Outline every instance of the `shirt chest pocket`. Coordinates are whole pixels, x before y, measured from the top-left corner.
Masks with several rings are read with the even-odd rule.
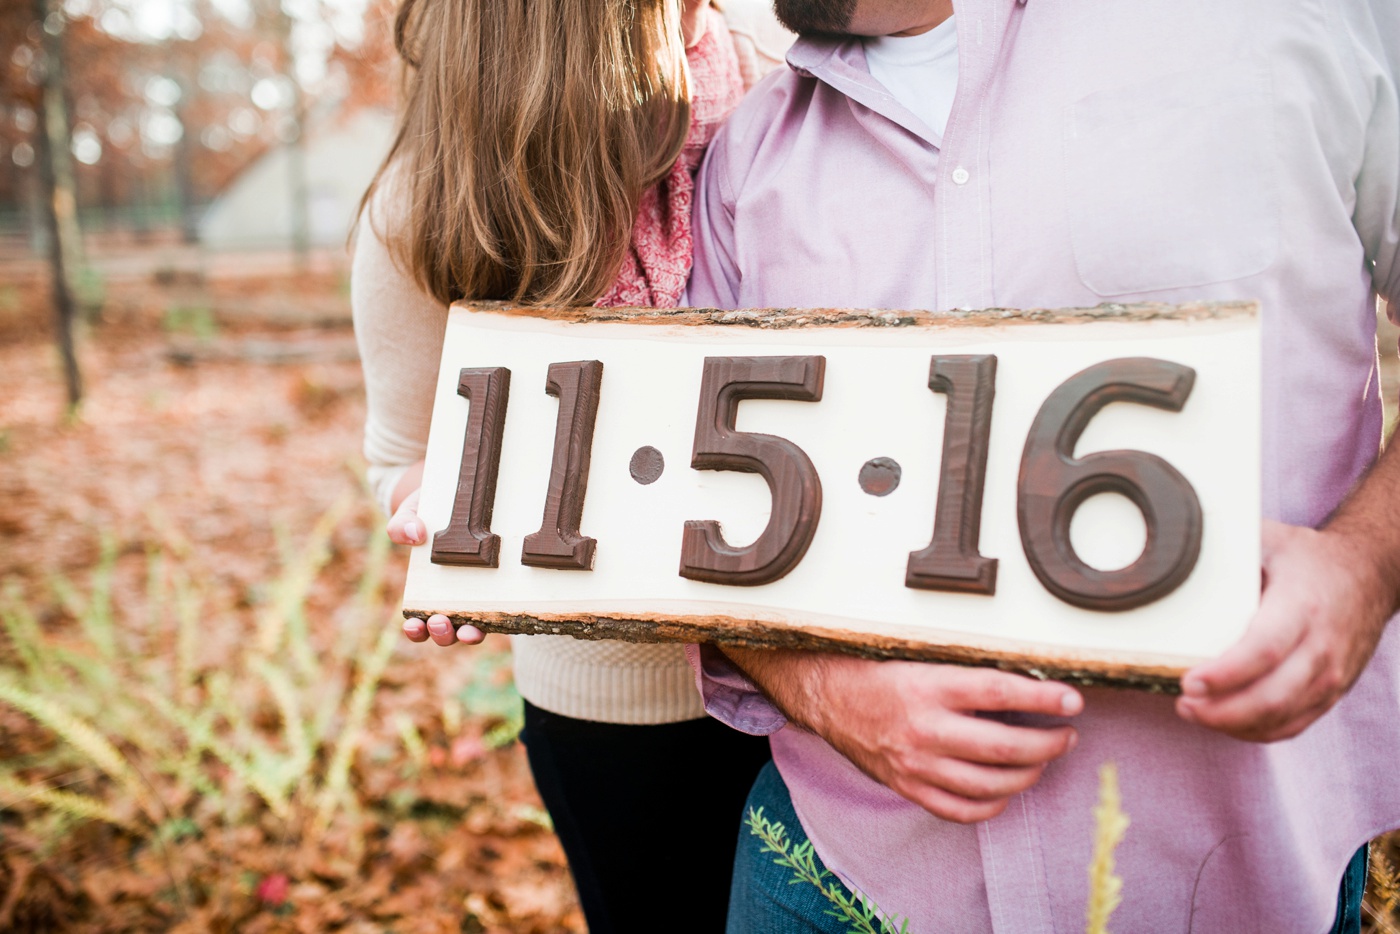
[[[1279,251],[1279,202],[1274,155],[1273,104],[1269,73],[1265,65],[1246,61],[1170,75],[1143,84],[1097,92],[1064,108],[1063,129],[1070,233],[1079,277],[1090,290],[1103,297],[1194,287],[1251,276],[1271,267]]]

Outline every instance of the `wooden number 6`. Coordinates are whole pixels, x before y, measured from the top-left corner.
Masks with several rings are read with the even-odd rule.
[[[1182,409],[1192,389],[1196,372],[1189,367],[1153,358],[1126,358],[1103,362],[1074,375],[1051,394],[1034,420],[1023,452],[1018,483],[1018,518],[1024,551],[1036,576],[1052,594],[1073,605],[1094,610],[1123,611],[1150,603],[1170,593],[1188,577],[1198,559],[1202,537],[1202,511],[1193,487],[1176,469],[1157,456],[1137,451],[1105,451],[1074,459],[1074,446],[1091,419],[1111,402],[1134,402],[1176,412]],[[1074,512],[1088,497],[1107,492],[1120,493],[1141,509],[1148,532],[1144,552],[1129,566],[1107,572],[1083,564],[1072,547],[1069,531]]]
[[[773,501],[768,526],[754,543],[737,549],[725,542],[717,521],[686,521],[683,535],[680,575],[693,580],[747,586],[764,584],[782,578],[798,564],[810,545],[819,520],[822,497],[819,476],[807,455],[793,442],[771,435],[735,431],[738,403],[744,399],[821,400],[826,358],[819,356],[792,356],[788,357],[714,357],[705,359],[691,466],[696,469],[725,470],[760,473],[767,481]]]

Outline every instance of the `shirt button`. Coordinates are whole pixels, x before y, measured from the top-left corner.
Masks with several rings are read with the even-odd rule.
[[[970,178],[970,174],[966,168],[959,166],[954,169],[951,175],[953,182],[960,186],[966,184]]]

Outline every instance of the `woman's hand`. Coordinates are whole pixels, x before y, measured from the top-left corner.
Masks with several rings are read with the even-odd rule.
[[[694,47],[703,36],[705,27],[704,11],[709,5],[710,0],[681,0],[681,22],[684,45],[688,49]]]
[[[406,637],[413,642],[420,643],[430,639],[435,643],[442,646],[448,646],[459,642],[470,645],[476,645],[484,640],[485,634],[474,626],[464,625],[455,630],[449,618],[437,613],[425,621],[418,618],[409,618],[404,621],[403,630]]]
[[[427,619],[411,618],[405,620],[403,626],[404,635],[412,642],[420,643],[430,639],[438,645],[447,646],[459,642],[475,645],[483,641],[485,634],[475,627],[466,624],[456,629],[446,615],[436,614]],[[402,498],[388,524],[387,531],[390,539],[396,544],[414,546],[425,544],[428,539],[427,528],[417,512],[422,486],[416,486]],[[421,462],[406,474],[395,493],[396,499],[405,482],[421,484]]]

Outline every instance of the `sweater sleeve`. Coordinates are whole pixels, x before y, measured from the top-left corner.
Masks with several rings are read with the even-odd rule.
[[[378,198],[361,222],[354,249],[351,274],[351,301],[355,332],[365,379],[367,410],[363,450],[368,463],[368,479],[376,500],[387,513],[392,491],[406,470],[425,455],[448,308],[421,290],[414,280],[397,266],[381,237],[385,198]]]

